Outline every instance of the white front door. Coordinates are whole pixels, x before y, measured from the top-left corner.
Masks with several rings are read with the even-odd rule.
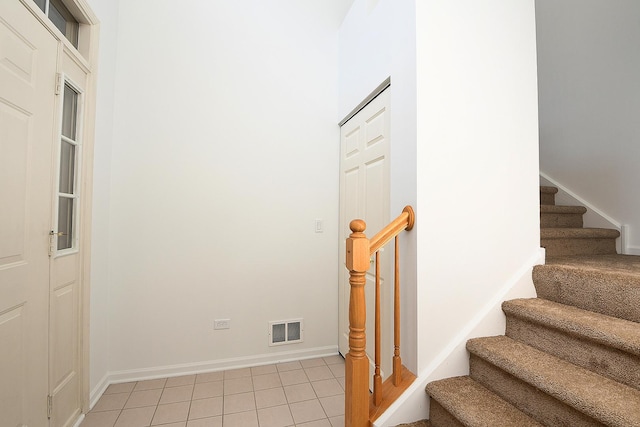
[[[38,427],[47,425],[48,365],[49,244],[53,140],[55,101],[55,81],[57,62],[57,42],[43,26],[34,24],[33,16],[20,2],[2,0],[0,6],[0,270],[0,427],[29,426]]]
[[[349,222],[354,219],[363,219],[367,226],[365,233],[369,239],[389,223],[389,195],[390,89],[387,88],[341,127],[340,168],[340,262],[342,266],[339,281],[339,351],[344,356],[349,350],[349,273],[344,266],[345,258],[345,240],[350,235]],[[391,360],[393,348],[392,323],[392,280],[389,281],[392,261],[391,250],[381,251],[381,278],[382,300],[381,308],[382,320],[381,368],[383,379],[390,374]],[[375,267],[373,263],[366,277],[365,289],[367,309],[366,331],[367,337],[367,353],[372,361],[374,354],[374,320],[373,313],[374,303]]]
[[[81,199],[82,193],[91,183],[82,176],[89,170],[82,167],[90,157],[83,145],[92,133],[92,124],[84,107],[90,72],[88,63],[54,27],[34,3],[0,0],[0,427],[69,427],[75,424],[82,411],[84,395],[89,392],[85,373],[87,327],[83,323],[82,300],[86,304],[82,273],[89,240],[82,235],[82,228],[89,220],[80,216],[88,207],[88,201]],[[88,9],[84,9],[81,33],[86,46],[96,27],[91,27]]]

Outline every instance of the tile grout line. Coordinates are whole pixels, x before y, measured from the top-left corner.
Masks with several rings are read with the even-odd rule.
[[[191,391],[191,398],[189,401],[189,408],[187,412],[187,421],[185,422],[185,426],[188,425],[191,414],[191,409],[193,402],[193,396],[195,392],[195,384],[197,377],[197,375],[194,375],[193,383],[193,387]]]

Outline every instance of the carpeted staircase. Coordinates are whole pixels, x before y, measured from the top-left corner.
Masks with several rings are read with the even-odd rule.
[[[467,341],[467,348],[470,354],[470,375],[432,382],[426,387],[430,398],[430,420],[411,424],[415,426],[449,427],[466,426],[610,426],[629,427],[640,426],[640,257],[616,254],[615,239],[620,235],[617,230],[583,228],[582,216],[586,211],[584,207],[555,206],[555,187],[540,187],[541,245],[546,248],[547,264],[533,268],[533,281],[539,298],[505,301],[502,306],[507,318],[505,336],[478,338]]]

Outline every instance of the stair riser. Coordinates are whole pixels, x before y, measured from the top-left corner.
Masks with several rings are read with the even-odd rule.
[[[555,205],[555,194],[544,193],[540,193],[540,204],[545,205]]]
[[[544,425],[551,426],[590,427],[602,426],[601,423],[591,418],[529,384],[513,376],[475,355],[471,353],[470,362],[470,376],[501,397]]]
[[[574,239],[570,238],[558,239],[547,239],[541,238],[541,246],[545,248],[547,257],[552,257],[576,255],[607,255],[616,253],[616,244],[615,239],[610,239],[606,238],[602,239],[597,238],[587,239]]]
[[[569,214],[547,213],[540,213],[540,228],[583,228],[583,218],[582,214]]]
[[[640,357],[626,352],[585,339],[564,331],[512,316],[507,314],[506,335],[516,340],[607,377],[640,390],[640,372],[637,368],[640,364]]]
[[[640,323],[640,285],[621,278],[612,278],[590,274],[584,271],[572,269],[563,269],[550,266],[538,266],[533,269],[533,280],[538,297],[607,315]]]
[[[460,422],[437,402],[433,397],[430,401],[429,421],[433,427],[466,427]]]
[[[441,408],[435,407],[435,412],[431,411],[431,417],[437,419],[439,426],[459,425],[474,426],[482,425],[487,426],[543,427],[542,425],[502,399],[492,392],[468,376],[459,376],[428,383],[426,391],[431,398],[431,404],[437,403]]]
[[[418,421],[411,423],[398,425],[397,427],[433,427],[431,423],[427,420],[420,420],[422,421]]]

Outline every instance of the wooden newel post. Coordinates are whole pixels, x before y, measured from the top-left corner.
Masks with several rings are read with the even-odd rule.
[[[346,266],[350,273],[349,328],[349,352],[346,356],[345,371],[345,427],[369,427],[369,361],[366,355],[366,337],[365,332],[366,312],[365,293],[364,289],[366,281],[365,275],[370,265],[370,250],[369,241],[364,233],[367,224],[362,220],[357,219],[350,222],[351,235],[346,241]]]

